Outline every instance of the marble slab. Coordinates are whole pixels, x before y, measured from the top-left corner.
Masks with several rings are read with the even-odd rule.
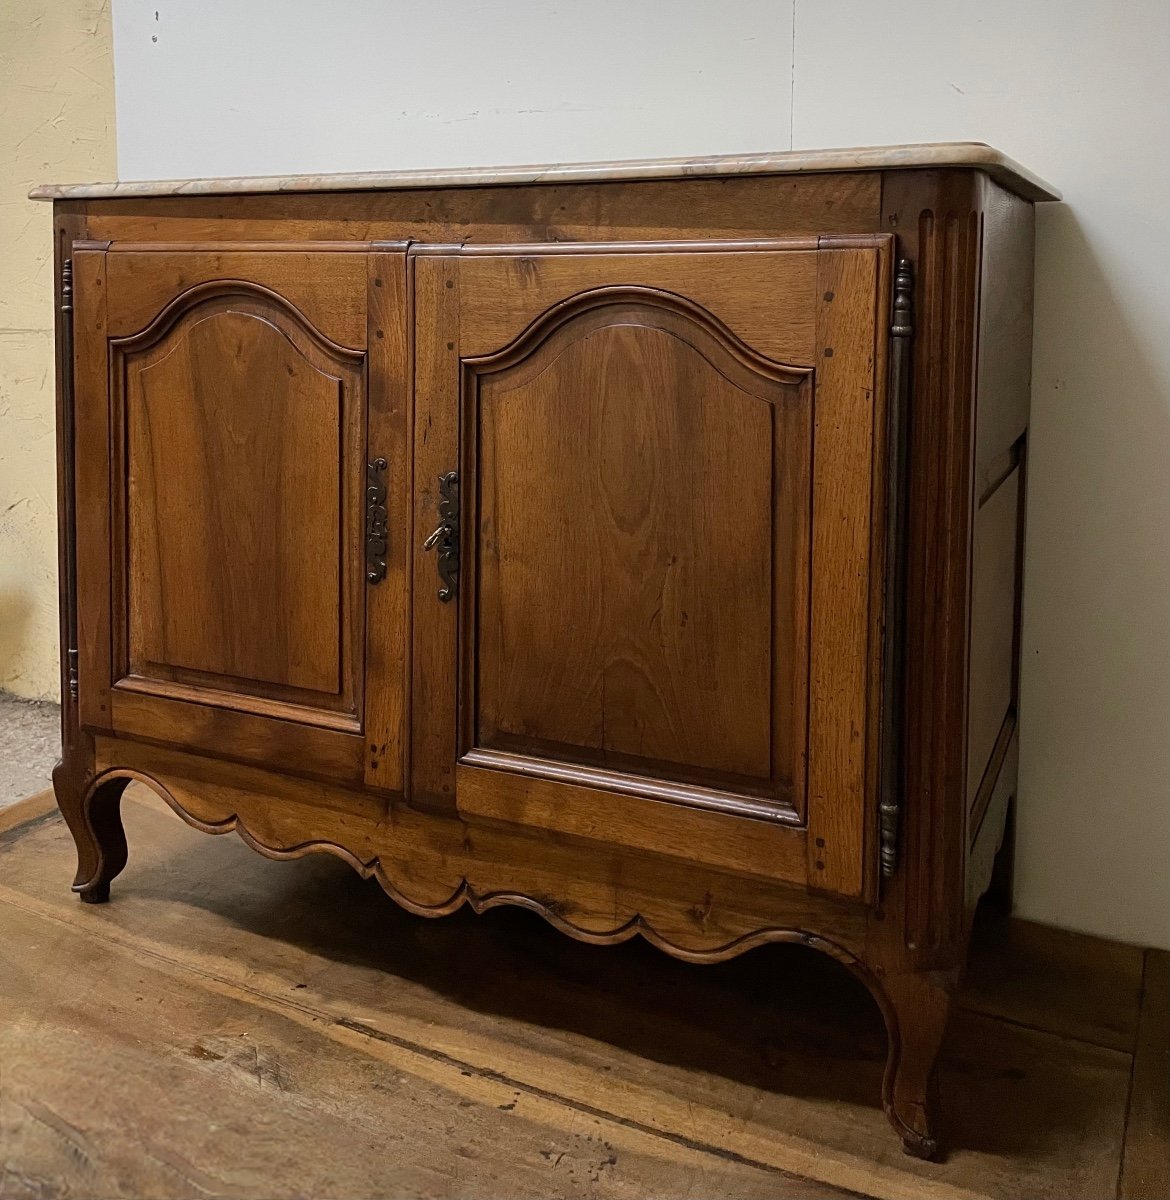
[[[521,166],[504,166],[305,175],[38,185],[28,195],[35,200],[86,200],[116,198],[298,193],[596,182],[611,181],[957,167],[982,170],[1011,191],[1031,201],[1059,200],[1061,193],[993,147],[978,142],[955,142],[714,156]]]

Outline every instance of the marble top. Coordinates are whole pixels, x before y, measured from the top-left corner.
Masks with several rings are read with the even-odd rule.
[[[588,182],[956,167],[982,170],[1010,190],[1031,201],[1059,200],[1061,193],[999,151],[981,142],[954,142],[694,157],[519,166],[504,166],[304,175],[39,185],[29,193],[31,200],[55,200],[328,192]]]

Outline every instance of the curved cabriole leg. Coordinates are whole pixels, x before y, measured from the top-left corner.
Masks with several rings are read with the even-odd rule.
[[[109,899],[111,881],[125,868],[128,850],[120,814],[121,795],[130,780],[126,778],[114,778],[94,785],[62,762],[53,770],[53,783],[57,802],[73,837],[79,861],[73,888],[86,903],[103,903]]]
[[[883,1086],[883,1106],[890,1121],[902,1139],[904,1152],[928,1160],[938,1155],[938,1097],[936,1061],[945,1031],[952,1000],[951,988],[926,975],[906,973],[886,976],[881,983],[886,998],[885,1015],[889,1040],[889,1050]]]

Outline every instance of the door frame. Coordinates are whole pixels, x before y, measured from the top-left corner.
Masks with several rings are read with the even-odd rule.
[[[71,246],[74,283],[74,408],[77,434],[74,472],[77,506],[78,711],[83,728],[177,746],[299,775],[401,793],[405,781],[408,708],[408,561],[405,530],[409,530],[408,393],[406,243],[309,242],[117,243],[77,240]],[[114,628],[124,607],[115,596],[125,542],[113,525],[121,506],[112,502],[118,453],[114,440],[112,345],[130,343],[193,288],[234,280],[264,288],[268,267],[257,266],[255,280],[238,271],[243,263],[263,264],[269,255],[286,255],[290,264],[307,254],[362,255],[361,288],[343,340],[329,339],[360,367],[362,413],[352,446],[363,475],[343,513],[356,544],[364,543],[367,501],[365,465],[371,453],[389,461],[387,579],[375,588],[364,579],[364,553],[351,581],[352,603],[345,610],[352,650],[355,713],[350,719],[285,704],[234,705],[231,694],[117,678],[115,654],[126,633]],[[111,328],[111,263],[126,254],[203,256],[202,279],[173,287],[162,273],[151,287],[140,318],[126,314],[127,328]],[[374,641],[386,652],[369,652]]]
[[[415,333],[414,706],[419,718],[413,730],[410,793],[413,803],[476,821],[517,825],[569,837],[605,841],[801,884],[820,891],[870,900],[876,895],[876,831],[884,566],[886,359],[893,237],[874,235],[725,242],[649,242],[474,246],[412,246],[408,259]],[[471,257],[643,254],[729,254],[784,250],[816,252],[814,352],[809,366],[815,369],[807,817],[803,825],[683,806],[647,788],[616,792],[569,763],[517,774],[501,771],[504,761],[479,751],[459,757],[467,647],[460,647],[460,630],[468,627],[467,600],[448,606],[437,601],[435,566],[423,545],[438,512],[440,478],[453,467],[466,470],[460,330],[462,262]],[[463,575],[473,541],[466,490],[461,500]]]

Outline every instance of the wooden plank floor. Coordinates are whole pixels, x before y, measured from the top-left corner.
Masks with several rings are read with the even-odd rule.
[[[1013,923],[981,929],[964,1000],[943,1051],[947,1162],[929,1165],[903,1156],[877,1105],[885,1036],[870,997],[837,965],[799,947],[769,946],[713,968],[682,965],[637,942],[605,949],[575,943],[519,910],[429,921],[402,913],[376,888],[325,855],[280,865],[257,857],[234,837],[211,838],[188,829],[147,791],[131,787],[124,802],[132,858],[108,906],[82,906],[68,891],[74,860],[67,831],[46,797],[0,814],[0,1197],[152,1197],[825,1197],[1115,1197],[1124,1155],[1126,1196],[1166,1195],[1165,956]],[[1138,1131],[1126,1147],[1127,1112]]]

